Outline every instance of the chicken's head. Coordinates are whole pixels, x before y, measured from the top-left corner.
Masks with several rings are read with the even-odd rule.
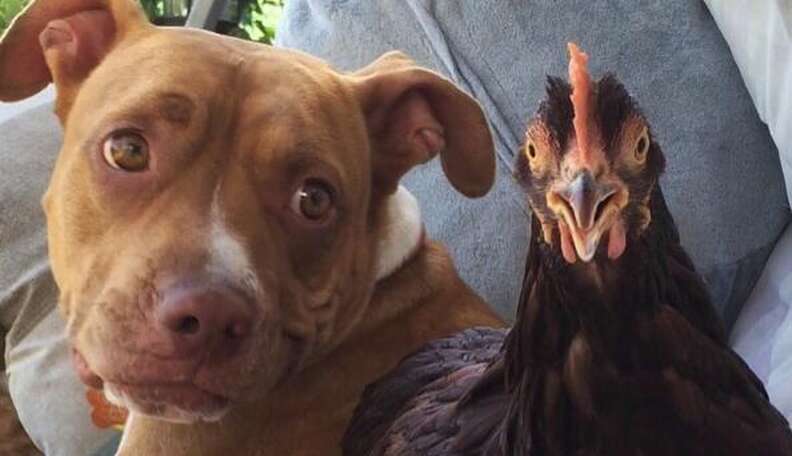
[[[592,80],[587,71],[587,56],[575,45],[570,43],[569,83],[559,78],[548,77],[547,95],[527,129],[525,143],[517,161],[517,175],[528,194],[528,200],[541,227],[544,242],[559,250],[567,262],[619,259],[631,241],[641,236],[651,220],[650,197],[665,164],[661,150],[654,141],[648,123],[622,84],[612,75],[606,75],[597,81]]]

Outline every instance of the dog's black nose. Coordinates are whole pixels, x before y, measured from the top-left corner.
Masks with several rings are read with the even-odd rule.
[[[239,293],[227,288],[215,286],[182,286],[170,287],[164,291],[154,313],[157,329],[170,343],[174,355],[187,357],[201,355],[209,351],[208,356],[217,361],[233,356],[242,342],[249,335],[252,316],[252,307]]]

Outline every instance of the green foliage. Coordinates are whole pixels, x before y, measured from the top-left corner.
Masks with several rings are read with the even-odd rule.
[[[0,35],[8,27],[13,19],[23,7],[27,4],[29,0],[0,0]]]
[[[242,15],[240,19],[240,28],[247,34],[247,38],[252,40],[271,44],[274,39],[277,26],[280,19],[283,7],[283,0],[253,0],[246,3],[242,11]]]
[[[237,23],[221,23],[218,31],[242,38],[270,44],[274,38],[278,22],[281,16],[284,0],[230,0],[227,5],[227,9],[224,18],[237,18]],[[153,20],[174,13],[169,7],[172,3],[181,3],[167,0],[140,0],[149,17]]]
[[[153,19],[158,16],[162,14],[162,11],[161,11],[163,3],[162,1],[152,0],[140,0],[140,2],[147,15],[149,19]]]
[[[188,0],[139,0],[143,8],[146,12],[148,16],[152,20],[166,16],[169,17],[176,17],[185,16],[188,12]]]
[[[276,28],[282,12],[284,0],[233,0],[228,2],[229,6],[227,13],[224,17],[233,17],[240,15],[236,24],[223,24],[219,31],[243,38],[266,43],[271,43],[275,36]],[[139,0],[147,14],[152,20],[173,14],[178,15],[186,13],[186,11],[173,11],[172,6],[183,2],[168,0]],[[30,0],[0,0],[0,34],[4,31],[16,15]]]

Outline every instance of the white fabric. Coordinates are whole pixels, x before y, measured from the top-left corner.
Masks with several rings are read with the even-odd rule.
[[[784,175],[788,202],[792,202],[792,2],[784,0],[704,0],[728,44],[761,119],[767,124],[779,152]],[[771,400],[788,419],[792,419],[792,309],[792,228],[788,227],[777,244],[751,296],[748,300],[732,332],[732,344],[765,383]]]
[[[786,230],[776,245],[754,290],[735,325],[731,335],[731,342],[736,351],[741,355],[766,385],[771,401],[788,419],[792,419],[792,313],[790,309],[792,305],[792,225]]]
[[[416,252],[423,235],[423,226],[420,209],[417,200],[405,187],[399,186],[397,191],[388,200],[385,217],[385,225],[378,241],[378,258],[376,266],[376,279],[380,280],[390,275],[399,268]]]
[[[786,183],[787,197],[792,205],[792,3],[788,0],[704,0],[727,42],[753,100],[760,117],[768,126],[779,151]]]
[[[48,314],[22,341],[12,347],[7,354],[9,390],[22,424],[32,438],[36,446],[48,456],[65,456],[90,455],[114,438],[117,432],[111,429],[100,429],[91,422],[91,411],[86,398],[86,387],[80,382],[72,365],[64,321],[56,310]]]

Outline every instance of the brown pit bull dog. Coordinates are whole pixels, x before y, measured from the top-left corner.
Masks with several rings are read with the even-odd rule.
[[[363,388],[423,343],[473,325],[502,325],[500,319],[459,279],[444,248],[425,238],[416,201],[398,183],[405,171],[439,154],[449,181],[462,193],[473,198],[486,193],[494,181],[494,151],[486,121],[477,103],[439,75],[418,67],[402,54],[389,53],[358,73],[342,74],[306,55],[195,30],[153,27],[134,0],[36,0],[20,15],[0,42],[0,100],[27,98],[53,81],[57,90],[56,112],[64,128],[64,142],[43,204],[47,215],[51,261],[79,375],[88,385],[103,389],[108,399],[131,410],[119,454],[197,454],[339,455],[339,440]]]

